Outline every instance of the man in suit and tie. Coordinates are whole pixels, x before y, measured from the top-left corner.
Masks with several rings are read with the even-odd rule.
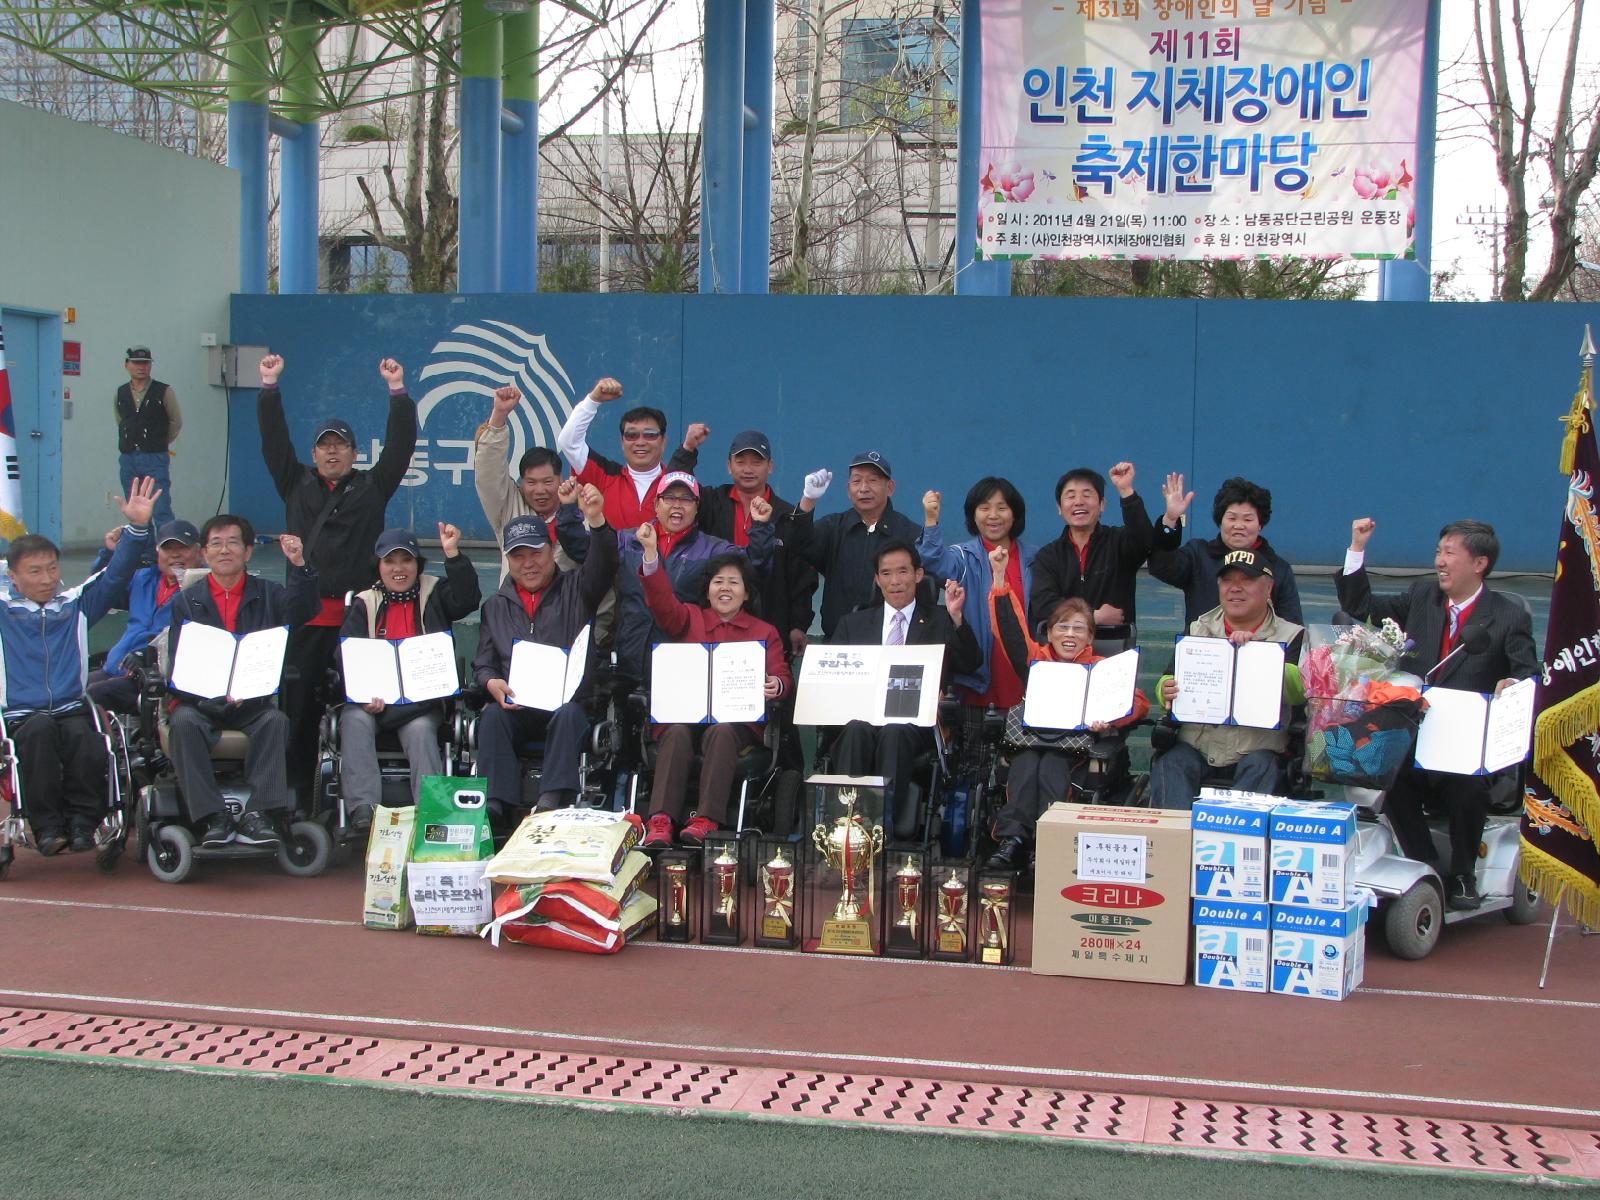
[[[1352,522],[1352,536],[1342,572],[1334,578],[1342,610],[1359,619],[1395,619],[1414,644],[1398,666],[1423,676],[1431,685],[1495,694],[1538,671],[1529,613],[1513,598],[1493,592],[1484,582],[1498,558],[1499,544],[1492,526],[1473,520],[1454,521],[1441,529],[1434,561],[1435,577],[1419,579],[1404,594],[1373,596],[1364,566],[1364,552],[1376,524],[1371,517]],[[1489,778],[1428,771],[1412,766],[1405,769],[1387,795],[1386,809],[1406,854],[1428,862],[1437,858],[1422,805],[1429,794],[1443,799],[1449,818],[1450,853],[1447,868],[1447,903],[1451,909],[1470,910],[1480,906],[1474,871],[1490,805]],[[1464,643],[1481,630],[1487,642],[1481,653],[1466,651]]]
[[[944,645],[944,676],[975,671],[983,656],[970,626],[962,619],[966,593],[953,579],[945,585],[945,608],[917,598],[924,574],[917,550],[907,541],[889,540],[875,554],[874,581],[882,600],[841,616],[829,641],[837,645]],[[933,744],[933,729],[904,724],[877,726],[855,720],[842,729],[832,751],[836,771],[850,775],[881,775],[887,784],[886,809],[893,817],[896,837],[913,835],[915,814],[910,793],[910,776],[917,756]]]

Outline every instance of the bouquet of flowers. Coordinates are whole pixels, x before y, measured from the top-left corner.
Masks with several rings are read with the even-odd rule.
[[[1381,627],[1308,625],[1300,667],[1307,700],[1306,771],[1314,779],[1373,788],[1387,788],[1410,755],[1423,708],[1419,679],[1398,670],[1398,660],[1413,646],[1396,623],[1386,618]]]

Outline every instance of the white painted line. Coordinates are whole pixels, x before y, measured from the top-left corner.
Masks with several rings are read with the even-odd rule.
[[[1450,1107],[1487,1108],[1555,1116],[1600,1118],[1600,1109],[1527,1104],[1511,1100],[1328,1088],[1308,1085],[1147,1074],[1131,1074],[1065,1067],[1046,1067],[893,1056],[878,1056],[823,1050],[708,1045],[613,1037],[517,1027],[195,1003],[129,997],[0,989],[0,995],[28,1001],[61,1001],[102,1005],[125,1005],[242,1017],[263,1017],[326,1022],[332,1024],[432,1030],[519,1037],[533,1040],[575,1042],[634,1050],[691,1054],[716,1059],[732,1054],[754,1058],[857,1063],[873,1068],[913,1068],[921,1070],[956,1070],[993,1075],[1093,1079],[1115,1084],[1132,1083],[1204,1088],[1223,1088],[1279,1094],[1307,1095],[1348,1100],[1420,1103]]]
[[[1392,996],[1544,1006],[1565,1007],[1595,1010],[1600,1010],[1600,1001],[1567,1000],[1542,997],[1527,997],[1487,994],[1426,991],[1422,990],[1371,988],[1364,986],[1358,989],[1363,995]]]
[[[147,906],[47,899],[0,896],[0,903],[107,910],[119,912],[139,912],[169,915],[191,916],[326,926],[361,926],[362,922],[354,921],[256,913],[247,913],[159,906]]]

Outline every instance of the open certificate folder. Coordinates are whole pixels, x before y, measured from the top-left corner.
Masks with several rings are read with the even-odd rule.
[[[173,689],[202,698],[241,701],[273,695],[279,689],[288,634],[288,626],[279,626],[241,635],[208,624],[186,621],[181,626],[170,682]]]
[[[1506,688],[1498,697],[1476,692],[1438,687],[1424,688],[1423,696],[1429,705],[1418,734],[1414,761],[1418,767],[1447,773],[1477,775],[1492,773],[1520,763],[1528,753],[1534,721],[1534,679],[1526,679]]]
[[[1180,635],[1175,644],[1175,676],[1179,690],[1170,711],[1179,722],[1277,729],[1280,725],[1286,645],[1278,642],[1255,641],[1236,647],[1229,639]]]
[[[740,641],[717,643],[657,643],[652,650],[650,717],[653,723],[692,724],[733,722],[754,723],[765,719],[766,641]]]
[[[512,694],[511,701],[517,706],[553,712],[572,699],[587,669],[591,627],[585,624],[569,650],[533,641],[514,641],[507,682]]]
[[[935,724],[945,649],[943,645],[825,645],[808,647],[801,664],[797,687],[795,724],[841,726],[857,719],[873,725],[906,724],[929,727]]]
[[[1129,715],[1133,711],[1140,651],[1131,649],[1091,664],[1038,661],[1029,667],[1023,712],[1023,723],[1030,727],[1064,730],[1081,730],[1099,722],[1110,723]]]
[[[341,639],[341,655],[346,696],[350,702],[364,705],[376,699],[388,704],[415,703],[456,695],[459,689],[453,638],[448,631],[391,641],[378,638],[345,637]]]

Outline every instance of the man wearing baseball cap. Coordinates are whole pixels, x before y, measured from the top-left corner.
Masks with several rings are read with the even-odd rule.
[[[1298,667],[1303,628],[1276,615],[1271,603],[1273,578],[1270,562],[1260,550],[1238,548],[1225,554],[1217,577],[1221,604],[1194,621],[1187,630],[1191,636],[1227,639],[1237,646],[1253,641],[1279,642],[1286,645],[1277,728],[1264,729],[1232,724],[1179,724],[1175,743],[1154,757],[1150,772],[1152,804],[1160,808],[1189,809],[1208,776],[1224,777],[1234,789],[1279,795],[1288,743],[1289,708],[1304,703],[1304,691]],[[1162,706],[1170,711],[1180,690],[1175,677],[1168,675],[1161,678],[1158,689]]]
[[[129,673],[134,658],[170,625],[170,610],[186,570],[203,566],[199,531],[190,521],[171,520],[156,529],[156,564],[139,569],[112,603],[128,611],[128,622],[122,635],[107,654],[103,669],[89,673],[86,690],[95,702],[120,713],[137,712],[138,686]],[[90,574],[97,573],[108,565],[123,533],[120,527],[107,534],[104,547],[96,559]]]
[[[814,520],[812,513],[831,482],[832,472],[823,468],[806,475],[802,496],[790,527],[789,550],[824,576],[821,610],[823,636],[828,639],[845,613],[876,601],[875,577],[877,552],[892,541],[915,545],[922,531],[918,525],[894,509],[891,500],[895,486],[888,458],[878,450],[868,449],[856,454],[849,463],[848,490],[852,508]]]
[[[537,805],[540,810],[571,806],[579,789],[579,761],[590,723],[581,700],[583,689],[553,712],[523,707],[509,683],[514,645],[527,640],[569,650],[614,582],[617,568],[617,538],[604,519],[605,497],[593,484],[584,486],[577,500],[592,541],[580,569],[564,573],[557,568],[552,533],[542,518],[534,514],[512,517],[504,528],[501,544],[509,565],[508,575],[481,608],[479,647],[472,664],[474,682],[490,695],[478,723],[478,773],[487,778],[487,796],[501,826],[514,823],[526,810],[518,750],[526,741],[543,739],[544,748]]]
[[[285,363],[280,355],[268,354],[260,362],[262,388],[256,401],[263,459],[285,507],[285,529],[302,540],[305,562],[316,570],[321,599],[321,609],[307,624],[292,629],[285,658],[286,674],[279,701],[291,720],[288,750],[289,785],[300,792],[302,807],[309,796],[316,763],[320,708],[316,697],[327,669],[334,666],[346,594],[368,587],[374,576],[373,545],[385,525],[385,510],[409,468],[417,437],[416,408],[405,388],[403,366],[385,357],[377,367],[390,396],[382,453],[368,470],[355,470],[356,435],[349,421],[336,417],[322,418],[312,426],[310,465],[299,460],[288,427],[278,380]]]
[[[114,401],[114,414],[118,429],[119,464],[122,493],[127,494],[135,477],[153,477],[159,490],[154,518],[158,526],[174,520],[170,482],[170,448],[180,432],[182,419],[175,391],[169,384],[152,379],[153,356],[149,347],[140,345],[126,349],[125,367],[130,379],[118,388]]]

